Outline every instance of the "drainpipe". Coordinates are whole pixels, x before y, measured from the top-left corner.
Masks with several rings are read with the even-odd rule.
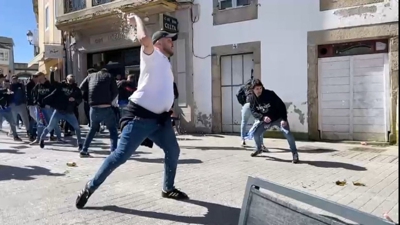
[[[64,57],[63,55],[64,61],[63,59],[64,63],[63,67],[64,69],[64,80],[68,74],[68,53],[66,45],[67,45],[67,41],[66,37],[67,33],[65,31],[64,34],[62,37],[63,48],[64,52]]]

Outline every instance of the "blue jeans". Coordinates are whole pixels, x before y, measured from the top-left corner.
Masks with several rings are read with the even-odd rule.
[[[248,131],[247,130],[247,124],[251,116],[252,117],[253,117],[251,113],[250,107],[250,103],[247,103],[243,105],[241,111],[242,115],[241,113],[242,120],[241,121],[241,137],[243,141],[244,141]],[[261,137],[261,140],[263,140],[264,132],[263,132],[260,137]],[[263,141],[262,144],[263,146]]]
[[[96,133],[100,128],[100,122],[104,122],[106,126],[110,133],[111,147],[110,151],[114,151],[117,147],[118,139],[118,135],[117,124],[115,114],[112,108],[110,107],[101,108],[99,107],[91,107],[90,110],[90,128],[83,145],[82,152],[87,152],[90,145]]]
[[[36,112],[37,120],[36,118],[37,124],[37,140],[39,141],[42,134],[45,128],[48,124],[53,114],[54,110],[50,108],[36,108]],[[57,122],[57,126],[54,127],[54,132],[58,139],[60,139],[62,138],[61,133],[61,131],[58,125],[58,121],[55,122]],[[39,111],[40,110],[43,114],[44,118],[40,118]],[[44,121],[42,120],[44,119]]]
[[[118,148],[107,157],[93,179],[90,181],[89,188],[93,191],[97,189],[115,169],[127,161],[145,139],[148,138],[161,148],[162,148],[165,154],[164,167],[164,172],[163,191],[170,191],[174,189],[174,183],[180,151],[174,131],[170,120],[167,120],[163,126],[159,125],[155,119],[146,119],[136,118],[131,121],[123,128],[118,146]]]
[[[10,125],[11,131],[14,138],[18,137],[18,132],[17,134],[15,122],[11,109],[6,109],[4,110],[0,110],[0,117],[5,119]],[[3,122],[2,120],[1,122]]]
[[[79,123],[74,113],[66,113],[55,110],[52,115],[48,125],[44,130],[42,134],[41,135],[40,140],[44,140],[49,132],[50,132],[60,125],[58,125],[58,124],[60,120],[64,120],[70,124],[74,129],[76,131],[77,141],[77,145],[82,144],[82,141],[80,128]]]
[[[255,131],[254,138],[256,145],[256,150],[261,150],[262,146],[262,140],[260,137],[261,133],[262,134],[267,130],[274,126],[279,126],[284,135],[288,142],[290,149],[293,154],[297,154],[297,150],[294,137],[290,131],[289,123],[288,122],[286,127],[282,127],[280,123],[283,120],[279,119],[277,120],[272,122],[268,124],[264,122],[263,122],[259,125]]]

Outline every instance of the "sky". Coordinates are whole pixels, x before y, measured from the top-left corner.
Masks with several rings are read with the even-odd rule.
[[[26,34],[28,30],[35,30],[37,26],[36,21],[33,10],[32,0],[0,0],[0,36],[3,36],[12,38],[15,44],[14,49],[14,62],[19,63],[26,63],[30,62],[33,58],[33,46],[30,45],[27,40]]]

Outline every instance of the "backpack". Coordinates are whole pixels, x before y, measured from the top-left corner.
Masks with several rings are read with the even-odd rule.
[[[253,81],[253,69],[251,72],[251,78],[242,85],[239,89],[236,95],[238,102],[243,106],[247,101],[247,93],[252,81]]]

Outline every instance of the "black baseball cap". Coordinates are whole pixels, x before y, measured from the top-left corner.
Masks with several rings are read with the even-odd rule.
[[[152,36],[152,41],[154,45],[158,40],[159,40],[163,38],[170,38],[173,40],[171,41],[176,41],[178,37],[178,33],[171,33],[164,31],[156,31]]]

